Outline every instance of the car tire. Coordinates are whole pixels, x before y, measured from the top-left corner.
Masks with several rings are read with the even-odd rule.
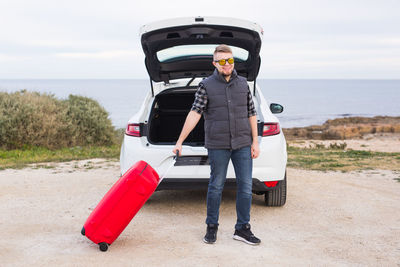
[[[265,197],[264,195],[265,201],[265,205],[267,206],[274,207],[283,206],[286,202],[287,185],[286,172],[285,173],[284,180],[281,181],[281,185],[277,188],[274,190],[269,191],[265,192]]]

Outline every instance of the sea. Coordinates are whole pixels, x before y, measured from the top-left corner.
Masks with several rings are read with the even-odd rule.
[[[277,115],[283,128],[302,127],[322,124],[329,119],[358,116],[371,117],[380,115],[385,116],[400,116],[400,80],[338,79],[258,79],[257,82],[267,100],[272,103],[279,103],[284,107],[284,111]],[[109,112],[109,117],[116,128],[124,128],[129,119],[140,107],[145,96],[150,90],[150,80],[144,79],[0,79],[0,91],[7,92],[12,92],[23,90],[54,94],[58,98],[65,99],[71,94],[89,97],[98,101]]]

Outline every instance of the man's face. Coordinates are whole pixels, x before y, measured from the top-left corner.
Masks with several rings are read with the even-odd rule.
[[[214,56],[214,60],[213,65],[217,68],[218,72],[224,76],[229,76],[231,75],[234,68],[234,64],[229,64],[227,61],[228,59],[233,57],[232,53],[219,52]],[[217,60],[221,60],[219,59],[224,59],[226,60],[226,64],[223,66],[222,66],[217,62],[214,61]]]

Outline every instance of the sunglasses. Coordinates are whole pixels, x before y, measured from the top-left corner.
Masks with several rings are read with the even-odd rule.
[[[218,62],[219,65],[224,66],[227,62],[232,65],[233,63],[234,65],[234,58],[228,58],[230,59],[226,59],[214,60],[214,62]]]

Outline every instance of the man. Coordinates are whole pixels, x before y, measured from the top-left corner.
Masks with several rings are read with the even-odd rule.
[[[178,140],[173,150],[174,155],[178,150],[180,156],[182,149],[182,143],[197,124],[203,113],[205,122],[205,146],[208,150],[211,171],[207,197],[207,232],[202,241],[210,244],[215,243],[217,235],[220,202],[226,177],[229,160],[231,159],[235,170],[237,186],[236,208],[237,218],[233,238],[252,245],[257,245],[262,241],[253,235],[250,229],[250,212],[252,197],[252,159],[258,157],[259,151],[256,112],[247,81],[244,77],[238,76],[234,66],[232,51],[227,45],[219,45],[215,49],[212,62],[216,69],[212,75],[200,82],[192,108],[188,115]]]

